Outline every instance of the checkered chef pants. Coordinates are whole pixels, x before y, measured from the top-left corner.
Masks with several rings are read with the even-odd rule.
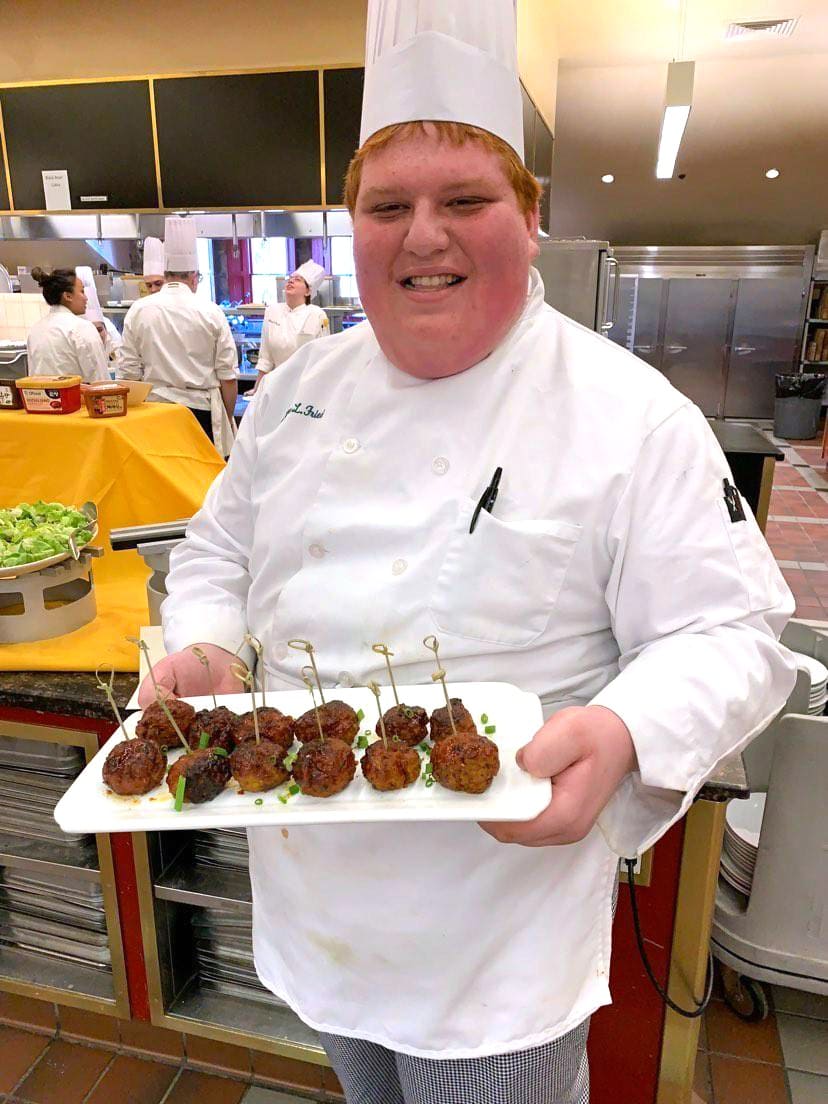
[[[589,1020],[548,1044],[522,1051],[478,1058],[434,1060],[401,1054],[374,1043],[337,1035],[321,1034],[321,1041],[344,1088],[347,1104],[589,1104],[589,1072],[586,1048]]]

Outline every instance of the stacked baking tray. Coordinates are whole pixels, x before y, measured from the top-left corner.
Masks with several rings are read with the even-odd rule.
[[[199,976],[205,988],[219,993],[284,1006],[281,1002],[261,985],[253,963],[252,922],[250,914],[231,907],[215,906],[193,909],[192,921]],[[196,832],[195,859],[198,865],[229,868],[246,871],[248,867],[248,849],[246,831],[242,829],[216,829]]]
[[[0,857],[0,944],[100,970],[111,970],[102,889],[93,871],[98,866],[95,838],[83,835],[65,835],[53,819],[54,806],[84,767],[84,756],[79,748],[0,735],[0,848],[7,852],[5,860]]]

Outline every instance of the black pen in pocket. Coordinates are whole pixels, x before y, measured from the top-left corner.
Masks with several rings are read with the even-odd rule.
[[[482,494],[476,506],[472,516],[469,532],[470,534],[474,532],[481,509],[491,513],[498,494],[499,485],[502,474],[502,468],[497,466],[491,481]]]

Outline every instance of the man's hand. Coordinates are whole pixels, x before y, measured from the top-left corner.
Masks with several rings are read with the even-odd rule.
[[[247,670],[246,665],[237,656],[215,645],[204,643],[198,645],[209,660],[209,674],[204,664],[187,648],[167,656],[152,668],[159,689],[167,694],[181,697],[207,695],[211,694],[211,685],[216,694],[238,693],[243,689],[243,684],[231,669],[234,665],[243,667]],[[138,701],[141,708],[145,708],[157,699],[151,678],[147,676],[141,684]]]
[[[601,812],[625,776],[637,768],[635,748],[628,729],[616,714],[602,706],[569,707],[553,716],[516,755],[518,765],[535,777],[552,779],[553,786],[551,803],[538,817],[528,822],[502,822],[482,824],[483,829],[501,842],[537,846],[573,843],[582,839],[589,833]]]

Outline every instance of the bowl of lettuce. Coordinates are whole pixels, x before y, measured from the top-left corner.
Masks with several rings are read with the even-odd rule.
[[[30,573],[70,557],[72,553],[70,537],[74,539],[77,549],[83,548],[93,540],[97,532],[97,525],[94,506],[88,504],[81,510],[61,503],[39,501],[32,504],[23,503],[11,508],[0,508],[0,578]]]

